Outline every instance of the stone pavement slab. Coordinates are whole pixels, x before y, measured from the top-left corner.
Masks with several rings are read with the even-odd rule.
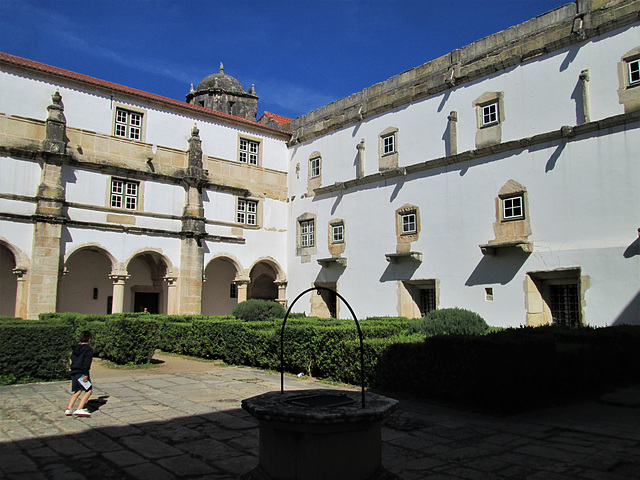
[[[239,407],[242,399],[280,389],[280,374],[161,355],[162,364],[156,367],[133,370],[111,369],[96,363],[91,371],[96,391],[88,407],[94,412],[91,418],[66,417],[63,412],[69,397],[69,381],[0,387],[0,479],[14,480],[23,479],[125,479],[234,479],[255,467],[258,461],[258,426],[256,420]],[[606,402],[589,401],[502,417],[463,411],[401,398],[399,410],[386,419],[383,425],[383,465],[404,479],[504,479],[553,480],[580,479],[607,480],[640,479],[640,400],[640,387],[602,397]],[[327,387],[312,379],[286,376],[285,390]]]

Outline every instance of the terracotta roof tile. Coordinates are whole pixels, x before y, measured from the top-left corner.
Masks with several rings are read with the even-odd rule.
[[[280,130],[267,127],[257,121],[250,120],[225,113],[211,110],[197,105],[190,104],[169,98],[103,80],[93,77],[66,70],[31,60],[0,52],[0,62],[54,75],[65,78],[74,80],[91,85],[108,89],[115,91],[170,105],[188,109],[213,116],[213,117],[226,118],[238,122],[281,133],[287,133]],[[276,116],[281,118],[285,117]]]
[[[259,121],[264,117],[266,117],[274,120],[280,124],[281,125],[283,125],[292,121],[292,119],[287,117],[282,116],[280,115],[265,111],[261,117]]]

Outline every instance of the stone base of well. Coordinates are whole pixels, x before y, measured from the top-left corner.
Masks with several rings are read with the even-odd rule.
[[[257,468],[241,476],[241,480],[393,480],[400,478],[383,468],[381,460],[381,421],[398,407],[397,400],[370,393],[366,393],[366,408],[362,408],[361,392],[317,389],[286,392],[272,392],[243,400],[241,406],[259,420],[259,464]]]

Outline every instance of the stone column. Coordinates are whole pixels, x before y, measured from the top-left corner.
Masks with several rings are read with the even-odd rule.
[[[238,303],[242,302],[247,300],[248,286],[251,280],[245,279],[235,279],[234,282],[237,286],[237,297]]]
[[[13,271],[17,278],[17,282],[14,317],[26,319],[28,310],[28,295],[27,272],[26,268],[15,267]]]
[[[357,163],[356,178],[361,178],[365,176],[365,142],[364,138],[356,145],[357,151]]]
[[[52,104],[48,106],[48,117],[46,121],[45,136],[38,158],[42,163],[41,179],[36,197],[36,206],[31,269],[29,277],[29,286],[27,318],[36,319],[40,313],[56,312],[57,292],[61,253],[61,237],[64,220],[63,207],[65,195],[62,179],[62,170],[66,149],[66,122],[63,112],[62,98],[57,90],[52,96]]]
[[[447,118],[448,120],[448,149],[447,156],[454,155],[458,154],[457,139],[457,122],[458,118],[457,111],[451,111]]]
[[[276,280],[274,282],[278,289],[278,296],[276,300],[279,303],[285,307],[285,309],[287,308],[286,291],[288,281],[284,281]]]
[[[113,282],[112,305],[112,313],[124,313],[124,304],[125,282],[130,276],[126,274],[113,274],[108,276]]]
[[[167,312],[165,312],[169,315],[177,315],[178,313],[177,282],[176,284],[177,277],[170,277],[168,276],[163,278],[167,283]]]
[[[583,119],[584,123],[590,123],[590,107],[589,88],[589,84],[590,78],[589,71],[590,70],[586,69],[581,71],[579,78],[581,86],[582,107],[583,111]]]
[[[182,221],[182,231],[180,263],[180,277],[178,281],[178,298],[179,304],[177,310],[179,314],[199,315],[202,310],[202,292],[204,264],[204,256],[203,239],[206,237],[204,211],[202,200],[202,191],[208,180],[203,169],[201,144],[198,127],[194,123],[189,140],[189,148],[187,152],[189,164],[183,181],[186,190]]]

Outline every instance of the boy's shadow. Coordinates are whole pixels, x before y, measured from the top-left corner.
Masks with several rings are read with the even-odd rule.
[[[88,400],[86,404],[86,408],[92,413],[100,409],[100,407],[101,407],[106,404],[109,397],[108,395],[103,395],[95,399],[92,399]]]

